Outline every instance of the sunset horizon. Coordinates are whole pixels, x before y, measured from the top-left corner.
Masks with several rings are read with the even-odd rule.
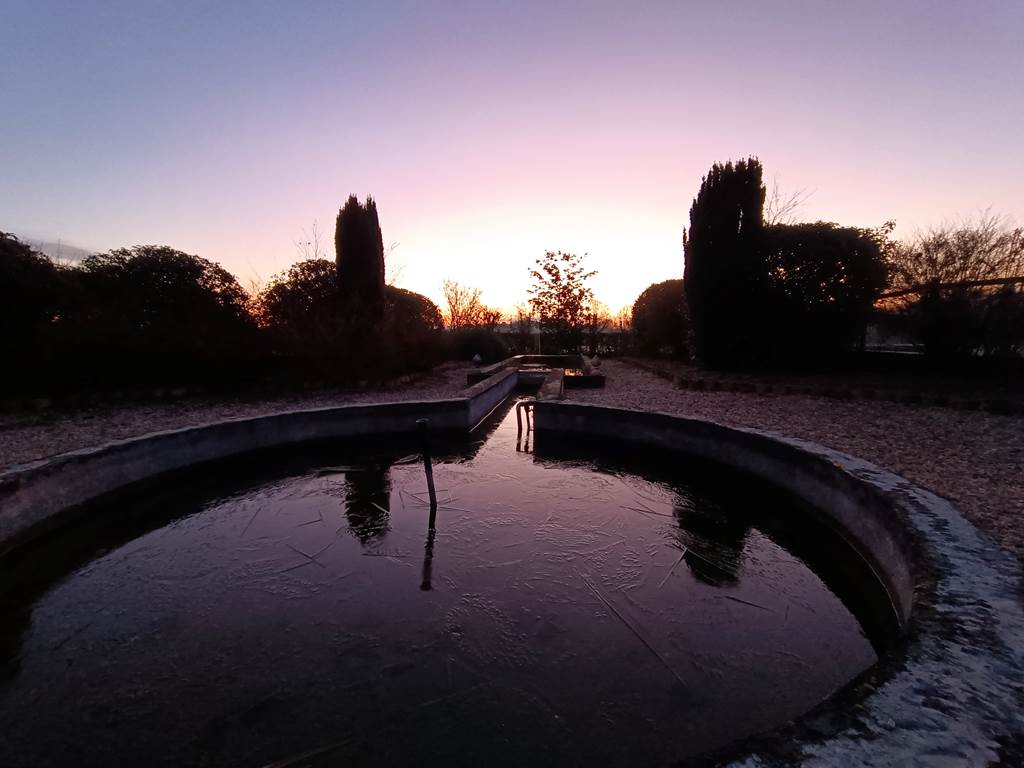
[[[16,106],[0,131],[6,180],[0,191],[5,228],[27,239],[64,242],[97,252],[140,244],[165,244],[222,264],[244,285],[263,284],[302,257],[296,245],[316,222],[331,259],[334,218],[349,193],[378,200],[391,279],[438,302],[445,277],[482,289],[485,302],[508,310],[525,300],[529,267],[549,249],[588,255],[596,298],[615,310],[629,305],[648,284],[683,274],[682,233],[693,198],[712,163],[759,156],[768,186],[805,197],[796,218],[873,228],[893,219],[898,237],[985,209],[1024,222],[1023,152],[1016,130],[1024,119],[1019,101],[1010,99],[1022,61],[1015,39],[1024,17],[1019,4],[994,2],[967,9],[918,3],[770,10],[751,2],[726,11],[662,4],[635,15],[615,6],[520,5],[512,8],[389,5],[371,10],[314,2],[292,10],[224,5],[200,11],[112,2],[96,9],[15,3],[1,37],[5,101]]]

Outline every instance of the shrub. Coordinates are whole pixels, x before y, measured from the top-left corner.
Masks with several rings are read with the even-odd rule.
[[[648,354],[658,354],[668,351],[675,357],[684,357],[688,351],[687,342],[688,326],[686,300],[683,279],[673,279],[653,284],[643,291],[634,303],[632,310],[632,328],[639,351]]]
[[[33,346],[37,341],[37,336],[57,319],[61,311],[65,288],[59,268],[45,256],[37,252],[13,235],[0,232],[0,325],[3,329],[3,344],[8,347]]]
[[[766,275],[764,342],[767,356],[774,362],[815,362],[833,358],[860,343],[875,301],[886,284],[887,273],[880,242],[887,229],[877,231],[838,226],[832,222],[769,226],[761,233],[761,257]]]
[[[464,328],[450,332],[451,352],[453,359],[464,361],[472,360],[475,355],[479,354],[484,364],[491,364],[507,358],[510,354],[509,346],[502,338],[493,332],[480,328]]]
[[[68,307],[76,293],[70,270],[57,266],[50,260],[10,234],[0,232],[0,353],[10,373],[0,379],[0,391],[22,394],[50,390],[55,383],[54,378],[63,375],[67,360],[59,341],[63,331],[68,325]]]
[[[309,259],[292,265],[284,274],[274,276],[254,301],[254,312],[260,325],[291,344],[335,344],[341,333],[343,313],[338,291],[338,279],[336,265],[327,259]]]
[[[447,352],[443,330],[444,324],[441,311],[431,300],[421,294],[388,285],[385,290],[386,300],[385,320],[382,337],[384,356],[384,367],[388,375],[397,375],[429,369],[443,360]]]
[[[136,246],[86,258],[74,274],[82,290],[82,300],[69,311],[74,319],[76,341],[85,381],[124,381],[143,384],[233,380],[252,369],[257,352],[255,326],[248,311],[248,296],[230,273],[210,261],[163,246]]]

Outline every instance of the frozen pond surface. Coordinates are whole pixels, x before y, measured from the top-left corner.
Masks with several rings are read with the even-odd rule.
[[[516,451],[516,414],[507,410],[497,427],[456,444],[438,444],[434,467],[441,505],[429,532],[423,467],[408,457],[416,444],[350,443],[236,461],[232,469],[189,473],[109,503],[92,517],[122,520],[115,526],[80,525],[0,571],[0,765],[412,765],[661,765],[775,726],[805,711],[872,664],[888,635],[886,597],[857,556],[786,497],[748,479],[683,459],[635,454],[629,447],[588,455],[594,446],[543,445],[539,454]],[[64,562],[60,573],[40,563]]]

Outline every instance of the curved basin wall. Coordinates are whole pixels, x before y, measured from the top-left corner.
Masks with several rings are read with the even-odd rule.
[[[144,480],[193,465],[221,459],[252,451],[318,440],[374,434],[391,434],[415,431],[417,419],[429,418],[431,430],[468,431],[506,398],[516,386],[515,371],[504,371],[466,391],[466,397],[444,400],[329,407],[232,420],[195,427],[162,432],[63,454],[54,458],[12,468],[0,473],[0,555],[33,539],[58,524],[66,512],[99,497]]]
[[[1024,592],[1021,562],[964,518],[947,500],[863,460],[805,441],[669,415],[562,402],[536,402],[534,423],[537,443],[558,433],[631,441],[680,453],[699,455],[768,480],[810,503],[873,562],[906,626],[902,644],[834,699],[786,727],[715,757],[714,763],[746,768],[783,766],[974,765],[1024,765],[1024,607],[1019,596]]]
[[[901,625],[908,621],[913,607],[915,581],[911,566],[911,543],[906,527],[893,512],[892,503],[885,495],[845,471],[832,457],[821,455],[817,447],[764,433],[730,428],[709,422],[661,414],[568,403],[538,402],[535,408],[535,427],[539,441],[546,432],[583,434],[636,442],[681,453],[703,457],[761,478],[801,499],[826,518],[869,562],[890,594]]]

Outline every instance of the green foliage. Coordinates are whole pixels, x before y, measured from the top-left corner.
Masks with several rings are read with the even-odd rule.
[[[357,325],[368,326],[380,319],[384,309],[385,297],[385,275],[383,241],[376,205],[371,196],[362,205],[353,194],[340,210],[336,220],[335,245],[338,276],[338,285],[341,301],[350,320]]]
[[[766,332],[763,343],[767,359],[777,362],[812,362],[837,356],[860,342],[874,303],[887,283],[887,271],[882,252],[882,243],[890,228],[867,230],[823,222],[766,227],[761,236],[761,256],[766,274],[766,306],[771,310],[762,327]]]
[[[653,284],[644,290],[633,304],[631,318],[632,328],[639,351],[646,354],[660,354],[667,350],[675,357],[685,357],[687,353],[687,341],[689,326],[683,279],[672,279]]]
[[[542,259],[536,260],[536,268],[531,268],[529,273],[534,283],[529,289],[531,307],[538,314],[541,329],[550,342],[550,352],[578,352],[582,343],[587,310],[593,298],[592,291],[585,282],[597,272],[585,270],[582,257],[569,253],[548,251]]]
[[[759,238],[763,229],[763,209],[766,191],[762,181],[762,167],[757,159],[751,158],[734,163],[715,164],[704,179],[690,210],[690,227],[684,234],[686,295],[696,355],[706,364],[713,367],[741,365],[755,360],[760,353],[758,340],[753,331],[763,319],[763,270],[758,253]]]

